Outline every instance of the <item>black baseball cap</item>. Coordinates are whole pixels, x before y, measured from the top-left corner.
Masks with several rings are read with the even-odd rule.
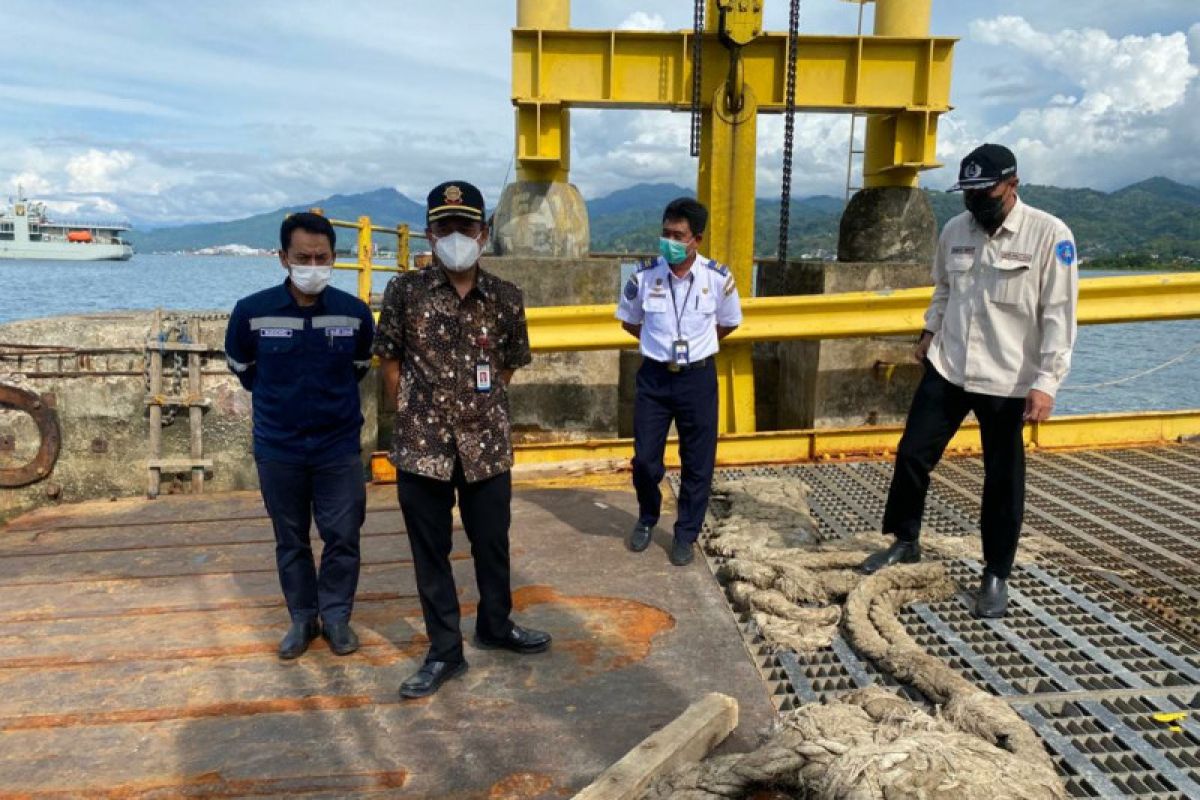
[[[1016,175],[1017,165],[1015,156],[1008,148],[1001,145],[988,143],[980,146],[967,155],[961,163],[958,182],[947,191],[985,189]]]
[[[427,223],[450,217],[460,217],[483,222],[485,217],[485,205],[483,197],[478,188],[465,181],[455,180],[441,183],[429,193],[427,200]]]

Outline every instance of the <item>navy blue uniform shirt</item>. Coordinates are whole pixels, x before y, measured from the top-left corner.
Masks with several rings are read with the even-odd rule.
[[[225,345],[228,364],[243,386],[253,393],[253,431],[255,460],[314,465],[360,451],[361,411],[358,383],[370,368],[374,323],[368,306],[353,295],[329,286],[320,294],[313,306],[301,307],[294,299],[285,283],[249,296],[236,303],[227,329]]]

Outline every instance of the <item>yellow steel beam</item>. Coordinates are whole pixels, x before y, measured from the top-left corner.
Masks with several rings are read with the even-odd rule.
[[[691,99],[691,32],[555,30],[517,28],[513,32],[513,101],[516,106],[517,158],[522,169],[543,174],[565,174],[569,158],[568,111],[569,107],[690,109]],[[796,106],[800,111],[860,111],[894,115],[895,121],[888,130],[892,144],[884,160],[872,160],[872,169],[918,170],[940,166],[935,153],[937,116],[948,110],[954,38],[940,37],[801,36],[797,50]],[[784,111],[788,41],[787,34],[763,33],[740,50],[740,78],[757,99],[759,112],[778,113]],[[715,33],[704,34],[701,103],[707,110],[729,75],[729,53]]]
[[[731,343],[912,334],[919,332],[933,289],[922,288],[905,290],[743,299],[744,324],[725,341]],[[1147,276],[1081,279],[1078,317],[1080,324],[1092,324],[1200,318],[1200,273],[1176,273]],[[531,344],[535,351],[601,350],[631,347],[633,342],[614,319],[615,305],[528,308],[527,312]]]
[[[842,458],[886,457],[894,453],[903,431],[903,427],[881,426],[877,427],[818,429],[747,434],[722,434],[718,440],[717,463],[721,466],[798,462]],[[1171,443],[1186,437],[1200,436],[1200,409],[1168,412],[1123,413],[1059,417],[1024,428],[1024,440],[1028,448],[1050,449],[1093,448]],[[630,439],[597,440],[517,445],[514,451],[517,466],[545,465],[587,461],[625,461],[631,457],[633,445]],[[951,442],[948,451],[952,453],[975,453],[980,451],[979,427],[973,423],[965,425]],[[375,481],[393,482],[396,473],[383,452],[372,455],[372,473]],[[666,462],[669,467],[678,467],[677,440],[671,439],[666,451]]]
[[[533,30],[517,28],[513,32],[513,102],[520,106],[542,103],[575,107],[688,110],[691,103],[691,32],[579,30]],[[800,111],[856,111],[890,112],[910,110],[949,111],[953,37],[892,37],[801,35],[797,49],[796,102]],[[742,48],[746,84],[754,90],[762,113],[784,112],[788,34],[767,32]],[[706,108],[727,77],[728,52],[715,34],[704,34],[701,103]]]
[[[724,87],[718,88],[712,101],[713,112],[703,117],[698,187],[699,200],[711,211],[703,245],[705,253],[719,262],[729,265],[742,292],[749,293],[753,272],[753,237],[745,234],[754,227],[755,203],[757,105],[753,89],[744,85],[740,91],[740,110],[731,109],[731,93]],[[718,359],[719,430],[741,432],[755,431],[754,381],[751,346],[744,344],[724,347]]]
[[[871,115],[867,120],[864,143],[864,187],[893,186],[917,187],[919,170],[927,168],[925,162],[936,149],[937,116],[921,111],[906,110],[898,112]],[[927,37],[929,33],[933,0],[877,0],[874,17],[874,34],[879,37]]]

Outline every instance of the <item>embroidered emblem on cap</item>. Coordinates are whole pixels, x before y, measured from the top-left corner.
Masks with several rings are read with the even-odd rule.
[[[981,165],[977,162],[969,162],[964,169],[964,177],[968,179],[974,179],[980,177],[983,170]]]
[[[456,185],[451,185],[444,191],[444,199],[447,204],[461,204],[463,200],[463,193],[460,187]]]

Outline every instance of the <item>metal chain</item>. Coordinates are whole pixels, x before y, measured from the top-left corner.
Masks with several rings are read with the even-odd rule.
[[[694,20],[692,50],[692,64],[693,68],[692,81],[691,128],[690,153],[692,157],[700,156],[702,119],[700,97],[701,89],[702,67],[702,37],[704,28],[705,0],[694,0]]]
[[[778,259],[781,264],[787,262],[789,239],[791,186],[794,140],[797,53],[798,47],[800,0],[791,0],[790,6],[787,68],[786,73],[784,145],[781,184],[781,196],[779,230]]]

